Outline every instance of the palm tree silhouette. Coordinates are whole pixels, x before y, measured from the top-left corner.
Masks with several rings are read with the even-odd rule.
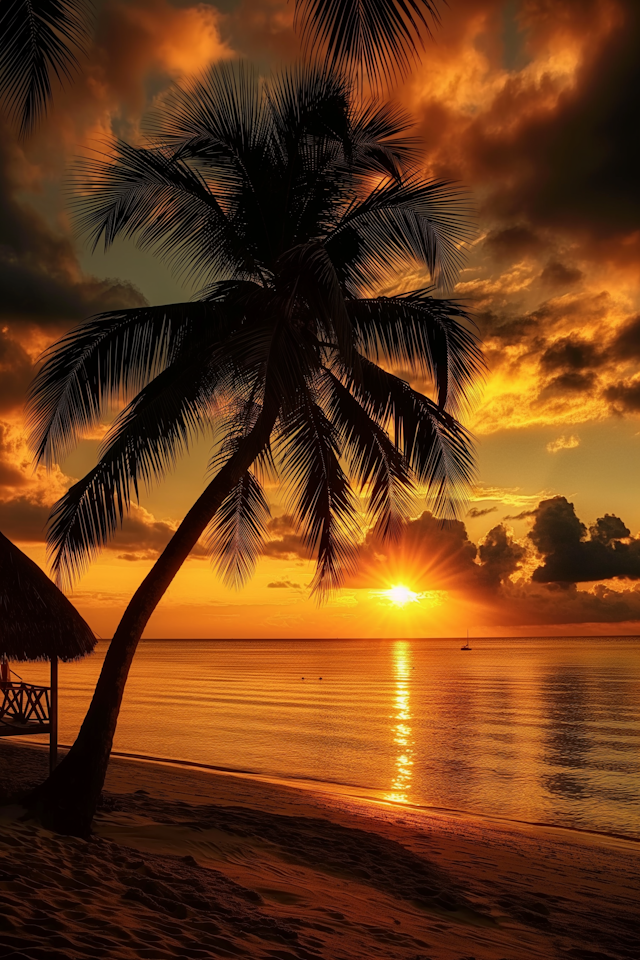
[[[131,600],[111,642],[89,711],[73,748],[37,796],[46,823],[72,833],[87,833],[102,786],[129,667],[146,623],[182,564],[204,533],[222,576],[239,585],[251,573],[265,537],[268,509],[260,477],[273,472],[290,488],[292,509],[306,544],[318,557],[313,589],[319,593],[338,587],[355,556],[354,538],[360,514],[353,486],[364,489],[369,501],[367,524],[384,537],[398,532],[414,483],[431,491],[436,508],[452,507],[474,470],[470,437],[454,417],[483,365],[478,343],[460,306],[421,289],[395,296],[375,295],[403,269],[419,267],[437,282],[452,281],[469,228],[463,201],[451,184],[424,179],[416,162],[416,142],[406,135],[411,121],[390,104],[356,103],[347,80],[324,69],[301,65],[263,81],[243,63],[211,68],[203,78],[173,90],[151,120],[146,148],[117,143],[110,157],[99,157],[80,172],[80,223],[95,244],[129,236],[204,285],[197,301],[111,312],[82,323],[51,348],[30,392],[29,409],[36,460],[50,465],[59,460],[114,401],[131,398],[106,435],[96,467],[69,490],[53,509],[49,538],[55,572],[62,580],[75,578],[118,529],[140,487],[161,478],[200,432],[217,433],[210,481]],[[435,403],[379,363],[431,380],[438,395]]]
[[[10,116],[17,120],[21,136],[28,135],[44,115],[52,100],[54,78],[61,82],[69,80],[78,67],[78,54],[85,52],[90,39],[93,5],[90,0],[2,0],[0,7],[0,96]],[[318,42],[327,50],[328,63],[342,69],[352,66],[365,72],[372,83],[381,76],[388,80],[398,73],[405,73],[422,45],[422,32],[430,34],[429,21],[438,22],[439,16],[437,0],[326,0],[296,0],[296,25],[300,27],[306,48],[317,49]]]

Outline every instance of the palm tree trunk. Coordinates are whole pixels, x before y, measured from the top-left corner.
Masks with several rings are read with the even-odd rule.
[[[62,833],[84,837],[88,836],[103,786],[123,695],[131,664],[146,624],[177,573],[227,495],[238,482],[268,441],[275,418],[263,414],[237,451],[222,468],[187,514],[151,570],[134,594],[111,641],[91,703],[76,740],[68,754],[47,780],[32,793],[27,802],[44,826]]]

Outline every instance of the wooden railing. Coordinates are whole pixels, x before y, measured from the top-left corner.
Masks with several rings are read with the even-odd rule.
[[[21,727],[23,732],[44,732],[49,730],[51,711],[50,688],[46,687],[36,686],[22,682],[18,683],[3,681],[0,685],[0,735],[9,735],[10,731]]]

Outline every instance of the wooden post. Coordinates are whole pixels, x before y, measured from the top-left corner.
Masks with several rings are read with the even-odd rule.
[[[58,724],[58,660],[57,655],[52,655],[50,660],[51,668],[50,711],[50,773],[53,772],[57,764]]]

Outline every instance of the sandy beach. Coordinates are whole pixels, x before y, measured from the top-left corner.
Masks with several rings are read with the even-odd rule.
[[[407,960],[522,960],[526,958],[574,958],[578,960],[636,960],[640,953],[637,918],[640,913],[639,844],[629,840],[379,804],[244,777],[114,757],[110,767],[104,800],[90,841],[55,836],[26,819],[19,804],[0,807],[0,957],[19,960],[99,958],[161,960],[168,958],[240,957],[279,960],[373,958]],[[4,796],[37,780],[45,771],[46,753],[37,746],[0,742],[0,784]]]

